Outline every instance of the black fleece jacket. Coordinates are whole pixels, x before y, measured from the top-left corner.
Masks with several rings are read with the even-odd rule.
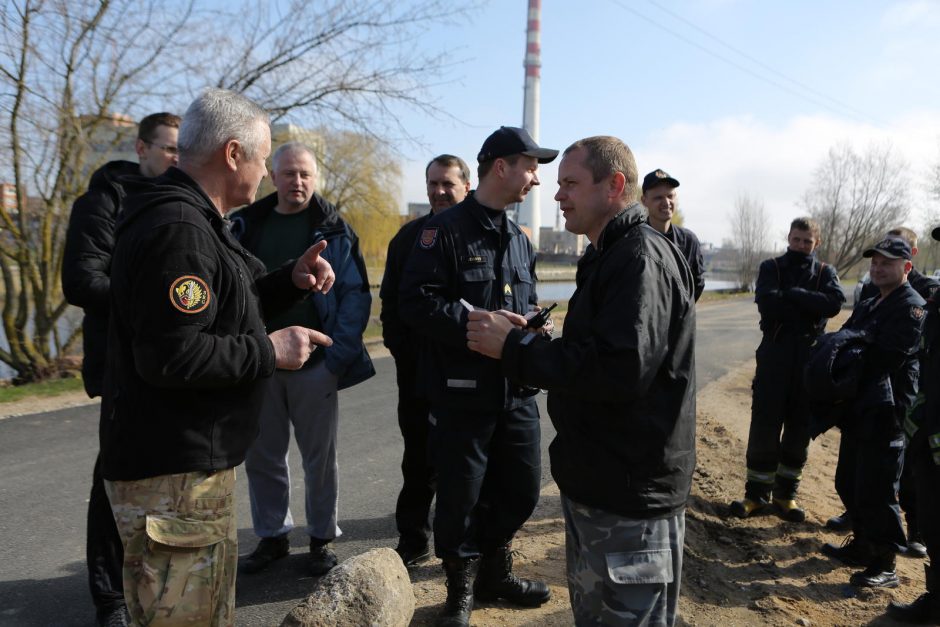
[[[101,439],[103,477],[110,480],[128,480],[200,470],[215,471],[239,465],[258,430],[258,414],[255,404],[255,382],[274,373],[275,355],[264,328],[262,305],[269,314],[295,302],[306,293],[291,284],[291,263],[267,275],[262,263],[241,247],[229,231],[229,226],[196,182],[180,170],[173,168],[157,179],[125,179],[125,211],[119,224],[111,274],[111,324],[109,330],[109,358],[102,404]]]

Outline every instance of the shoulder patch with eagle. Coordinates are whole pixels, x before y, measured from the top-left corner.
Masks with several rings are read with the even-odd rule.
[[[208,307],[210,300],[210,292],[205,280],[192,275],[185,275],[176,279],[171,285],[169,292],[170,303],[178,310],[187,314],[194,314],[202,312]]]

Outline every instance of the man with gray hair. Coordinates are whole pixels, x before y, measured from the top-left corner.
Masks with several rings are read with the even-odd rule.
[[[178,134],[179,166],[156,178],[124,181],[128,195],[116,238],[111,275],[111,321],[100,430],[102,476],[124,549],[124,595],[133,624],[232,625],[234,616],[237,545],[234,496],[235,467],[242,462],[259,426],[252,402],[258,381],[272,375],[275,368],[297,370],[318,345],[329,346],[330,337],[308,328],[292,326],[267,334],[262,321],[311,292],[329,292],[335,278],[331,267],[320,255],[326,243],[309,248],[296,260],[266,275],[260,261],[245,252],[228,230],[226,213],[253,200],[270,150],[270,132],[266,112],[247,99],[227,90],[209,89],[189,106]]]
[[[294,525],[290,509],[290,478],[287,460],[291,425],[303,460],[305,483],[306,530],[310,547],[308,570],[314,576],[323,575],[335,566],[338,560],[328,544],[342,533],[338,525],[338,468],[336,450],[338,422],[338,390],[360,383],[376,373],[361,338],[370,316],[371,298],[365,264],[356,233],[340,216],[336,208],[315,192],[318,170],[313,150],[298,141],[281,145],[273,154],[272,178],[276,191],[235,214],[235,231],[242,244],[272,271],[313,244],[328,242],[323,257],[330,262],[337,279],[330,294],[313,294],[282,314],[265,320],[268,331],[299,325],[329,334],[334,344],[313,354],[298,371],[278,371],[264,386],[260,408],[260,435],[249,450],[246,462],[254,532],[262,539],[242,565],[243,573],[256,573],[290,552],[288,534]]]

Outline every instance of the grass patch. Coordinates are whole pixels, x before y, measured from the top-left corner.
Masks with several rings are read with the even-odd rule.
[[[11,385],[0,387],[0,403],[9,403],[32,397],[51,397],[76,391],[83,390],[83,382],[81,378],[60,378],[36,383],[32,383],[16,386]]]

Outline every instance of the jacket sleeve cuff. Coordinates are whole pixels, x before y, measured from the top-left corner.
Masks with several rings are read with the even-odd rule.
[[[259,372],[261,377],[268,377],[272,376],[275,370],[275,354],[273,344],[267,335],[262,335],[255,338],[259,348]]]
[[[525,347],[523,342],[529,334],[519,329],[512,329],[507,336],[502,351],[501,358],[503,373],[508,379],[517,382],[521,382],[522,368],[522,354]]]

